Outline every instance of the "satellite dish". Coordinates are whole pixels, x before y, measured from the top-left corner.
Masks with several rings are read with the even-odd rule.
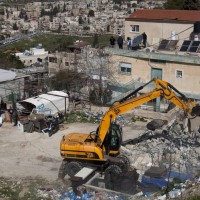
[[[139,35],[135,37],[132,41],[132,47],[136,47],[142,42],[143,38],[143,36],[141,35]]]

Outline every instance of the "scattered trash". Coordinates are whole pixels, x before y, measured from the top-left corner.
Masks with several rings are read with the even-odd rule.
[[[180,194],[181,196],[181,190],[179,189],[175,189],[173,190],[168,193],[170,198],[175,198],[179,196]]]
[[[166,200],[167,198],[166,194],[162,196],[160,196],[156,199],[158,200]]]

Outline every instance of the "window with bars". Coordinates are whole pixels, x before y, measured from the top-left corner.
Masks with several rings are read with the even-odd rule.
[[[119,67],[119,69],[120,73],[131,74],[132,70],[132,67],[130,63],[120,62]]]

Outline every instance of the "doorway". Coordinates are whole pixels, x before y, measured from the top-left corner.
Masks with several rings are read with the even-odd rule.
[[[162,69],[156,68],[152,68],[151,71],[151,79],[155,78],[162,79]]]

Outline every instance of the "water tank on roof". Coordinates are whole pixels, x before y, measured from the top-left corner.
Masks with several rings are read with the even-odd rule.
[[[171,40],[176,40],[176,32],[174,31],[172,32],[171,33]]]
[[[195,22],[194,25],[193,31],[190,35],[190,40],[195,40],[196,41],[200,40],[200,22]]]
[[[200,33],[200,22],[195,22],[194,25],[193,33]]]

